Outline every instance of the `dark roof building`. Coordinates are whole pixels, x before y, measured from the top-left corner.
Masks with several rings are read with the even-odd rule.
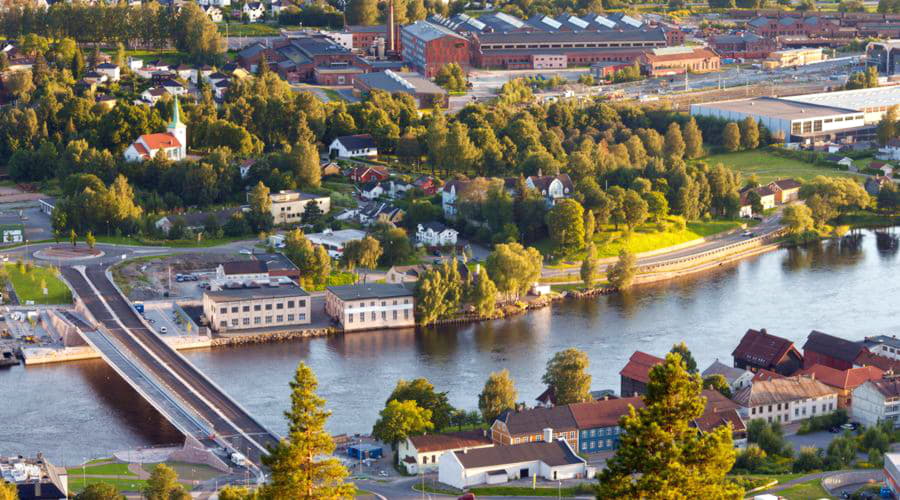
[[[371,134],[358,134],[354,135],[337,137],[335,140],[341,143],[346,149],[351,150],[375,148],[377,147],[374,139]]]
[[[367,283],[362,284],[337,286],[331,286],[327,287],[327,291],[343,301],[355,300],[396,298],[412,296],[413,292],[411,289],[399,284]]]
[[[803,357],[791,341],[768,333],[765,329],[756,330],[748,329],[737,347],[733,352],[734,366],[755,372],[761,369],[770,370],[785,376],[791,375],[801,368],[803,363]]]
[[[558,440],[551,442],[532,442],[514,446],[497,446],[472,450],[464,452],[455,452],[457,459],[467,468],[493,467],[530,461],[540,461],[549,466],[554,466],[584,463],[584,460],[579,457],[563,442]]]
[[[268,273],[268,268],[265,262],[258,260],[247,260],[245,261],[234,261],[223,263],[221,266],[225,276],[252,274],[259,274]]]
[[[445,108],[449,100],[449,96],[447,91],[417,73],[396,73],[390,70],[369,73],[356,77],[354,84],[355,89],[362,93],[380,90],[393,94],[400,93],[408,94],[412,96],[420,108],[429,108],[438,103]]]
[[[804,368],[810,368],[817,364],[827,366],[839,370],[846,370],[852,368],[860,353],[868,349],[862,343],[854,342],[814,330],[809,335],[803,347]]]
[[[412,436],[408,438],[415,447],[418,452],[429,452],[483,446],[493,444],[487,436],[485,431],[481,429],[463,431],[439,434],[428,434],[417,436]]]
[[[508,410],[502,413],[494,422],[491,427],[491,438],[495,443],[505,445],[513,445],[543,439],[545,429],[552,429],[554,439],[567,439],[574,447],[577,443],[576,422],[568,405],[543,408],[536,408],[525,410]]]

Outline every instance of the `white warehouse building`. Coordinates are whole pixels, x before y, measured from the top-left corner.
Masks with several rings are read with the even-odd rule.
[[[800,143],[807,144],[818,141],[853,142],[872,139],[874,127],[866,123],[864,114],[853,109],[799,102],[792,100],[769,97],[754,98],[694,104],[691,105],[691,115],[713,117],[730,121],[738,122],[750,116],[766,127],[775,135],[782,135],[786,143]]]
[[[866,124],[877,124],[891,106],[900,105],[900,86],[886,86],[884,87],[839,91],[783,97],[782,99],[799,103],[803,103],[850,109],[854,111],[864,113],[864,120]]]

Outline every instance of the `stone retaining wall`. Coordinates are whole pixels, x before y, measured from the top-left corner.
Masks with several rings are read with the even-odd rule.
[[[837,473],[827,477],[822,480],[822,486],[830,493],[836,489],[846,485],[861,484],[871,481],[879,481],[883,479],[883,472],[877,468],[870,470],[860,470]]]
[[[337,329],[330,327],[324,328],[316,328],[279,332],[238,335],[233,335],[211,338],[209,345],[212,347],[261,343],[285,341],[303,338],[325,336],[340,332]]]

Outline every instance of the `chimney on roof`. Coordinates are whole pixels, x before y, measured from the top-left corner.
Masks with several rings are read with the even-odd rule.
[[[546,442],[552,442],[553,440],[553,432],[552,428],[544,428],[543,431],[543,440]]]
[[[766,328],[761,328],[760,331],[760,333],[765,334],[763,335],[767,334],[767,332]]]

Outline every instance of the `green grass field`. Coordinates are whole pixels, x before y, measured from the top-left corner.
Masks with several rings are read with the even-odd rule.
[[[21,273],[15,263],[7,263],[5,267],[20,302],[24,303],[29,300],[33,300],[37,304],[72,304],[71,292],[63,281],[59,279],[50,268],[35,266],[26,274]],[[46,282],[48,294],[44,295],[41,286],[42,279]]]
[[[713,220],[689,222],[684,230],[677,231],[673,229],[663,232],[658,232],[654,224],[645,224],[635,229],[628,239],[622,238],[622,231],[615,231],[612,226],[600,226],[594,239],[597,249],[598,258],[615,257],[624,248],[633,253],[641,253],[660,249],[684,243],[701,238],[710,236],[739,227],[744,222],[729,220]],[[552,243],[548,238],[539,242],[534,246],[544,255],[550,254],[552,250]],[[583,251],[566,258],[564,263],[559,267],[567,267],[575,264],[579,264],[584,257]]]
[[[202,465],[179,462],[165,462],[165,464],[175,470],[180,481],[192,481],[194,480],[205,481],[219,476],[223,474],[207,465]],[[144,464],[143,468],[147,473],[152,473],[157,464]]]
[[[70,491],[77,493],[81,491],[88,485],[96,483],[108,483],[113,485],[121,492],[128,491],[137,492],[142,490],[146,485],[146,481],[137,479],[94,478],[88,477],[84,481],[80,474],[69,476],[69,487]]]
[[[159,246],[179,248],[204,248],[222,245],[239,241],[253,239],[253,236],[249,235],[237,237],[231,237],[203,239],[199,241],[193,240],[149,240],[124,236],[119,237],[115,236],[103,236],[97,235],[96,239],[98,243],[102,243],[124,245],[151,246]]]
[[[137,475],[128,470],[128,464],[122,463],[108,463],[100,465],[89,465],[83,469],[79,467],[68,468],[67,471],[70,477],[81,475],[83,473],[89,475],[104,475],[135,476]]]
[[[218,26],[219,33],[223,35],[227,34],[232,37],[237,36],[255,37],[262,36],[277,36],[280,32],[278,27],[262,23],[245,24],[243,23],[228,23],[226,28],[226,23],[220,23]]]
[[[787,500],[799,500],[822,499],[833,499],[821,485],[821,479],[815,479],[794,486],[778,492],[777,495],[783,497]]]
[[[742,173],[745,179],[751,175],[756,174],[759,178],[760,182],[765,183],[783,178],[795,178],[808,180],[819,175],[845,177],[859,177],[847,172],[831,168],[819,166],[789,158],[784,158],[761,150],[711,155],[699,160],[711,166],[721,163]]]

